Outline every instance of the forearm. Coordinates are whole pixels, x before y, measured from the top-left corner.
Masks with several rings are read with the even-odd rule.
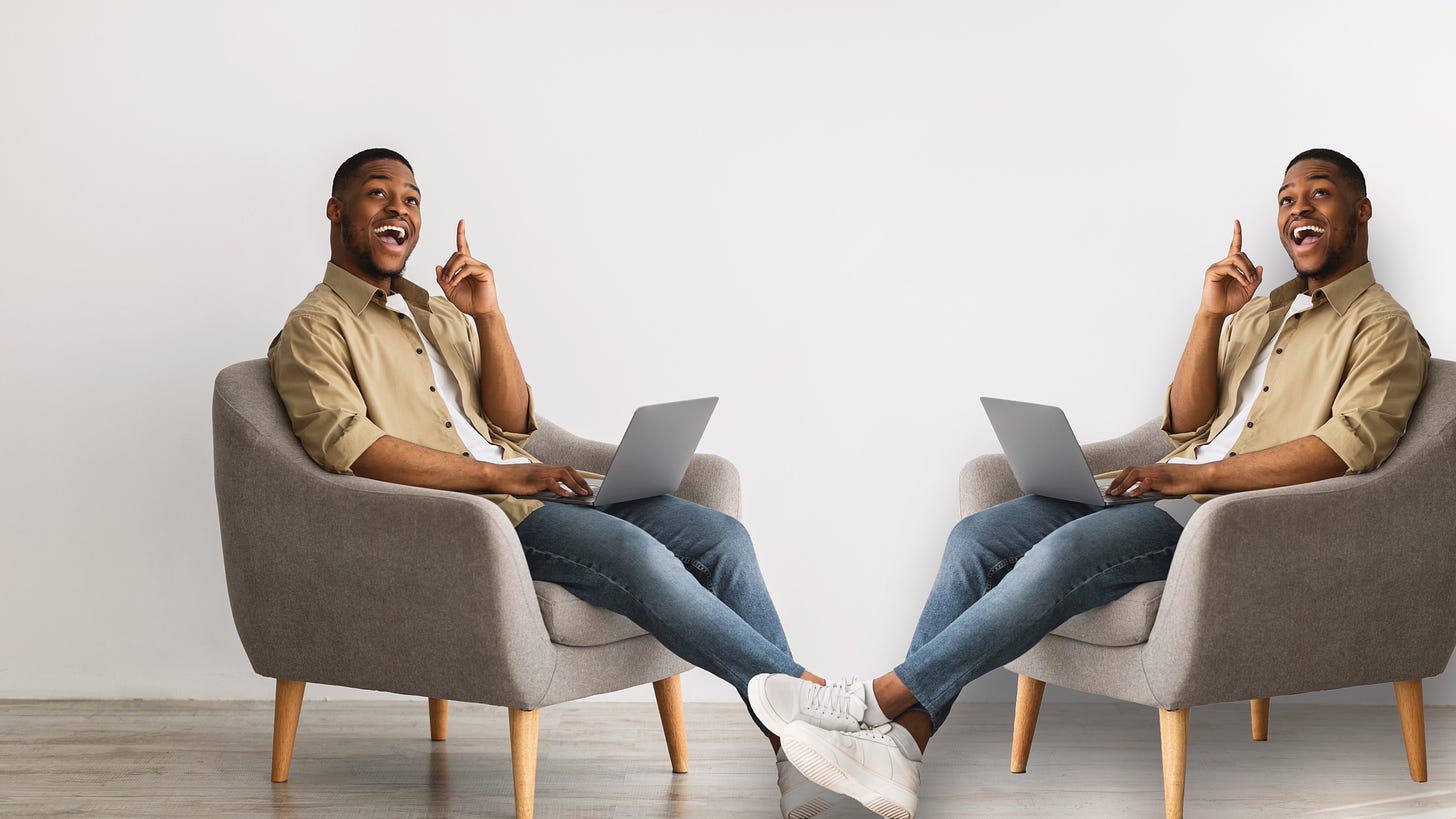
[[[1185,349],[1180,359],[1170,391],[1171,433],[1189,432],[1198,428],[1212,417],[1216,405],[1218,382],[1218,365],[1217,354],[1223,318],[1200,311],[1196,317]]]
[[[1267,449],[1226,458],[1203,466],[1208,491],[1221,492],[1243,491],[1300,484],[1344,475],[1348,470],[1347,464],[1327,445],[1317,437],[1310,435]]]
[[[528,414],[529,394],[523,371],[508,332],[503,314],[496,312],[475,317],[480,346],[480,386],[482,403],[487,417],[508,432],[524,433],[528,431],[529,421]]]
[[[350,468],[353,473],[362,477],[394,483],[445,490],[464,491],[489,491],[499,466],[457,454],[448,453],[422,446],[391,436],[383,436],[359,455]]]

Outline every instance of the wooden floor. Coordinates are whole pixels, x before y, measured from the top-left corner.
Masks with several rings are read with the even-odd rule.
[[[0,816],[265,816],[288,817],[511,816],[512,803],[505,710],[454,702],[446,742],[430,742],[425,702],[305,702],[289,783],[269,783],[271,704],[255,702],[83,702],[0,701]],[[1248,707],[1240,704],[1194,708],[1189,733],[1187,816],[1456,817],[1456,708],[1427,708],[1430,781],[1420,785],[1409,780],[1395,708],[1281,705],[1274,700],[1268,743],[1248,739]],[[536,815],[544,819],[600,817],[777,817],[775,772],[765,744],[736,703],[687,705],[691,774],[672,775],[655,710],[648,704],[576,703],[543,710]],[[921,817],[1161,817],[1162,811],[1158,718],[1152,709],[1129,705],[1045,704],[1026,775],[1008,773],[1011,704],[964,704],[929,749],[921,794]],[[845,803],[825,817],[871,816],[855,803]]]

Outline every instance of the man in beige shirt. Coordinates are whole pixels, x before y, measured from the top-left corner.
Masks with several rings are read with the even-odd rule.
[[[391,482],[481,494],[501,507],[516,528],[533,578],[560,584],[582,599],[629,617],[679,656],[729,682],[743,695],[750,677],[770,671],[822,682],[794,661],[745,529],[731,517],[668,495],[592,508],[516,498],[541,491],[582,495],[591,493],[582,475],[568,465],[539,464],[526,448],[536,427],[532,397],[507,329],[492,269],[471,254],[462,220],[457,226],[456,249],[434,272],[445,297],[434,297],[401,276],[419,238],[422,195],[409,162],[395,151],[371,148],[346,160],[336,174],[327,207],[332,255],[322,282],[294,309],[268,351],[273,380],[304,449],[325,469]],[[836,797],[803,777],[778,755],[784,816],[814,817]],[[840,687],[816,688],[815,697],[837,696]]]
[[[1116,474],[1108,494],[1137,496],[1150,491],[1202,500],[1215,494],[1303,483],[1375,469],[1394,449],[1425,381],[1430,352],[1405,311],[1376,281],[1367,254],[1372,209],[1363,174],[1353,161],[1334,151],[1313,148],[1290,161],[1276,197],[1276,227],[1297,276],[1264,298],[1253,298],[1264,271],[1244,254],[1238,221],[1227,256],[1205,271],[1200,307],[1167,397],[1164,427],[1176,448],[1162,463],[1129,467]],[[809,686],[793,677],[766,674],[749,681],[749,705],[768,728],[782,735],[789,759],[815,781],[847,794],[887,817],[914,815],[922,752],[966,683],[1020,656],[1068,618],[1114,600],[1142,583],[1166,578],[1183,525],[1152,502],[1103,508],[1029,495],[970,516],[955,526],[904,663],[861,686],[838,713],[787,714]],[[861,731],[835,729],[847,717],[863,723]]]

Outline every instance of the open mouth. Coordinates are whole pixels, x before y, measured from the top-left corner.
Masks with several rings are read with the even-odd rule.
[[[1310,247],[1319,242],[1326,233],[1325,229],[1313,224],[1301,224],[1293,227],[1289,234],[1292,243],[1297,247]]]
[[[408,231],[404,226],[389,224],[374,227],[373,232],[380,242],[388,246],[402,248],[408,237]]]

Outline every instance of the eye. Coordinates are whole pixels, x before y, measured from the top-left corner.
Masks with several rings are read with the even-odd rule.
[[[1326,189],[1321,188],[1314,190],[1313,195],[1318,196],[1327,196],[1328,192]]]
[[[1282,206],[1286,206],[1292,204],[1293,200],[1292,197],[1284,196],[1279,199],[1279,204]]]
[[[384,196],[385,192],[380,188],[370,189],[368,196]]]
[[[405,199],[406,203],[412,206],[419,207],[419,198],[411,196]]]

